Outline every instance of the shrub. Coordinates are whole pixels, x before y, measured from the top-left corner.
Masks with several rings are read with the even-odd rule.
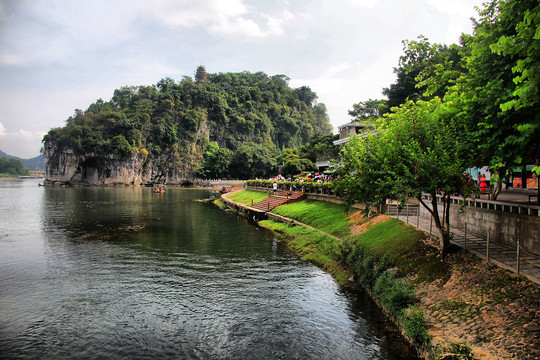
[[[421,344],[427,342],[430,338],[426,331],[427,327],[425,315],[421,308],[415,306],[411,306],[405,310],[400,318],[403,327],[405,331],[410,338],[417,343]]]
[[[471,347],[469,345],[462,343],[456,343],[451,342],[447,343],[444,343],[437,348],[437,359],[445,359],[466,360],[473,360],[474,358]]]
[[[372,288],[376,280],[375,267],[376,264],[375,259],[372,255],[368,255],[363,258],[361,262],[359,261],[358,263],[361,270],[358,275],[359,281],[367,287]]]
[[[417,299],[415,294],[412,288],[409,284],[402,280],[394,277],[392,273],[386,272],[377,278],[373,289],[376,296],[394,316],[399,316],[408,306],[413,304]]]

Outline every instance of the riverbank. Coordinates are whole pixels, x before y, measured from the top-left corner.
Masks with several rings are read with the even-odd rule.
[[[357,210],[347,213],[342,205],[310,200],[305,200],[298,203],[280,206],[268,214],[273,219],[258,222],[263,226],[289,239],[290,246],[306,259],[317,264],[331,273],[342,286],[364,286],[425,358],[488,359],[532,359],[540,357],[540,306],[537,300],[540,296],[539,286],[524,278],[486,263],[474,256],[455,247],[444,263],[438,256],[438,251],[425,234],[395,219],[379,216],[368,218]],[[249,203],[249,197],[245,197],[243,204]]]

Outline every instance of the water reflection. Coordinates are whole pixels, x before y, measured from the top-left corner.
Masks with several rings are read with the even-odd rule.
[[[412,359],[408,350],[396,336],[385,327],[372,305],[364,296],[342,292],[330,277],[319,269],[298,259],[281,241],[248,223],[241,217],[225,213],[212,206],[192,201],[208,195],[206,191],[171,189],[161,196],[143,188],[114,188],[32,189],[34,201],[26,201],[26,207],[20,207],[17,201],[0,209],[4,212],[11,206],[19,208],[23,219],[39,214],[38,219],[28,220],[32,236],[22,235],[24,226],[18,227],[0,242],[0,270],[9,276],[0,279],[1,338],[0,352],[8,358],[72,358],[74,353],[79,358],[153,358],[158,357],[236,359],[270,358],[297,359],[321,358],[358,359]],[[39,250],[25,256],[17,251],[32,246]],[[10,266],[6,266],[6,248],[11,257]],[[5,196],[0,185],[0,196]]]

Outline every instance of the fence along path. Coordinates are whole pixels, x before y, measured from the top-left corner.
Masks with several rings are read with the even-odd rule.
[[[453,235],[452,243],[470,252],[487,261],[492,262],[503,268],[517,273],[526,277],[535,283],[540,284],[540,256],[523,250],[519,245],[519,240],[516,247],[490,241],[487,237],[480,236],[476,234],[467,233],[467,228],[461,229],[451,227],[450,231]],[[403,209],[399,210],[396,204],[388,204],[387,211],[387,215],[399,219],[428,233],[433,237],[438,238],[433,222],[429,219],[421,218],[420,216],[419,205],[406,205]]]
[[[274,195],[272,195],[265,199],[250,206],[254,209],[267,212],[271,210],[278,206],[303,199],[306,195],[301,192],[291,191],[278,192]]]

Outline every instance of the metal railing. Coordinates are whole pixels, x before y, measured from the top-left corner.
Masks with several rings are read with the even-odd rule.
[[[536,283],[540,284],[540,256],[527,251],[523,247],[519,236],[515,236],[515,246],[512,246],[493,241],[493,234],[491,229],[487,229],[486,237],[468,232],[467,223],[465,223],[461,229],[450,227],[451,239],[451,243],[461,247],[465,250],[470,252],[487,261],[526,277]],[[397,204],[388,203],[387,206],[387,215],[397,218],[426,232],[432,240],[439,239],[439,235],[436,231],[432,215],[428,218],[421,216],[419,205],[405,205],[402,209],[398,209]],[[481,200],[480,204],[492,203],[492,201]]]

